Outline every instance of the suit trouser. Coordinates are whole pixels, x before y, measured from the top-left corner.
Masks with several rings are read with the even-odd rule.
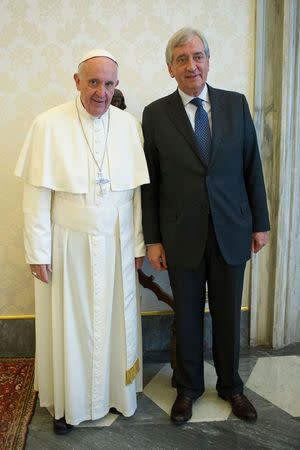
[[[193,398],[199,397],[204,391],[203,336],[204,313],[206,286],[207,281],[210,313],[212,320],[213,359],[217,375],[217,391],[224,394],[243,393],[243,383],[238,373],[240,342],[240,313],[245,263],[235,266],[227,264],[220,251],[210,216],[204,255],[199,266],[194,269],[168,266],[169,275],[175,303],[176,342],[176,369],[175,373],[178,393],[184,393]]]

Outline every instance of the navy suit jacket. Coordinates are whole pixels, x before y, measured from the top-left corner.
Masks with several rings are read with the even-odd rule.
[[[212,143],[209,167],[204,167],[199,155],[193,129],[186,113],[178,91],[152,103],[145,108],[143,116],[144,145],[150,176],[151,184],[142,186],[143,228],[146,243],[162,243],[166,251],[168,264],[194,268],[201,262],[205,245],[208,223],[208,213],[211,216],[220,250],[226,262],[232,265],[242,264],[251,256],[251,248],[252,232],[266,231],[270,228],[262,168],[255,130],[246,99],[243,94],[216,89],[208,86],[211,105],[212,127]]]

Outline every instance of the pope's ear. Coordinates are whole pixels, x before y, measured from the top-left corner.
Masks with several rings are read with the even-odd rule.
[[[77,73],[75,73],[73,77],[74,78],[77,90],[80,91],[80,81],[79,74]]]
[[[167,64],[168,70],[171,77],[174,78],[175,77],[173,73],[171,65]]]

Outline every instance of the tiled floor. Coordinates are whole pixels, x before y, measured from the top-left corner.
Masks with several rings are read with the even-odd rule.
[[[240,372],[245,384],[245,393],[255,405],[258,413],[258,421],[254,424],[244,423],[232,415],[228,403],[218,398],[215,389],[216,375],[208,354],[205,365],[206,389],[205,393],[194,405],[192,418],[186,425],[176,426],[170,422],[169,415],[172,404],[176,396],[176,391],[170,385],[171,368],[165,363],[144,363],[144,392],[138,396],[138,407],[134,416],[130,418],[110,414],[100,421],[83,423],[66,436],[56,436],[52,430],[52,420],[48,412],[37,405],[27,436],[26,450],[67,449],[111,449],[151,449],[155,450],[196,449],[237,449],[241,450],[248,449],[300,449],[300,343],[278,351],[261,348],[242,352],[240,363]]]

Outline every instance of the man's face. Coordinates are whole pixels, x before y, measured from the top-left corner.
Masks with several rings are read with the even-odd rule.
[[[117,66],[115,62],[106,57],[95,57],[83,62],[80,73],[74,74],[74,78],[78,92],[80,90],[80,97],[83,105],[89,114],[95,117],[99,117],[105,113],[109,107],[113,96],[115,87],[118,85],[117,75]]]
[[[209,69],[209,58],[206,57],[202,40],[196,35],[192,40],[183,46],[175,47],[173,51],[173,60],[171,65],[168,64],[168,69],[171,77],[176,79],[179,88],[185,93],[194,97],[198,96],[204,88],[206,82]]]

